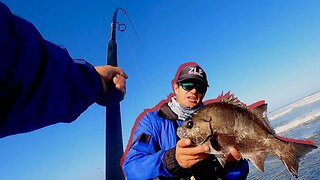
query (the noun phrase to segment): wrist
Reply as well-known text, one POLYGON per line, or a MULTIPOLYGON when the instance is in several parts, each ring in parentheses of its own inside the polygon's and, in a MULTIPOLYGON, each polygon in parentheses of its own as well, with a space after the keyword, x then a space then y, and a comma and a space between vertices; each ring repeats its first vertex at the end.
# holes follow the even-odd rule
POLYGON ((100 88, 99 91, 98 96, 96 102, 98 104, 104 106, 106 106, 107 96, 106 98, 107 90, 108 89, 103 77, 101 74, 99 66, 97 66, 95 67, 94 68, 99 79, 100 88))
POLYGON ((175 148, 173 148, 166 151, 164 156, 163 158, 163 162, 164 166, 166 169, 171 175, 179 177, 190 176, 191 174, 189 169, 181 167, 177 161, 175 155, 175 148))

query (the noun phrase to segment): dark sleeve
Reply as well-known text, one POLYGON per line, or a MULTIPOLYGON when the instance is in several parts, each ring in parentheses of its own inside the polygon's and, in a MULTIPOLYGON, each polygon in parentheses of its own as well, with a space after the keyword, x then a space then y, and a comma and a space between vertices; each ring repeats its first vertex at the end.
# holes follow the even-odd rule
POLYGON ((227 162, 223 168, 217 159, 214 155, 210 155, 209 157, 197 163, 191 167, 191 170, 196 179, 214 179, 235 180, 245 180, 249 172, 249 168, 248 163, 246 160, 242 160, 233 162, 227 162))
POLYGON ((0 2, 0 109, 0 138, 19 133, 27 132, 60 122, 71 122, 75 119, 101 96, 102 92, 102 86, 99 76, 92 65, 84 61, 79 60, 75 62, 69 55, 66 50, 54 44, 43 39, 35 27, 29 22, 12 14, 6 5, 0 2))

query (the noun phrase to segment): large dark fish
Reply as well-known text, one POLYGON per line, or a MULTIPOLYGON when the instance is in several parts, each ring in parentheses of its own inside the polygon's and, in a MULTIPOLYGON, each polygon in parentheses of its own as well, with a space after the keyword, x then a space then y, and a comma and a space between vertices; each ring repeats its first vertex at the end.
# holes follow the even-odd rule
POLYGON ((265 115, 268 106, 263 101, 259 102, 254 105, 249 107, 242 103, 236 98, 228 93, 227 95, 222 95, 214 101, 206 105, 201 109, 189 118, 178 128, 177 133, 180 138, 189 138, 194 145, 207 144, 210 148, 210 154, 215 154, 223 167, 226 162, 226 158, 222 155, 231 147, 236 148, 243 158, 250 160, 254 164, 256 168, 262 172, 264 171, 264 163, 266 155, 271 155, 278 156, 291 174, 297 178, 299 159, 317 147, 310 141, 294 140, 280 137, 276 135, 265 115))

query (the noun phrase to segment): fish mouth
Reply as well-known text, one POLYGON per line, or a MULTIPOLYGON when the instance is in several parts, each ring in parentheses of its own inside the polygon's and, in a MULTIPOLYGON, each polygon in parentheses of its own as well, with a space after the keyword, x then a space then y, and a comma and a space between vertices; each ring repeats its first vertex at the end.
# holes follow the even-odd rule
POLYGON ((197 146, 205 144, 205 143, 213 137, 213 135, 211 135, 207 136, 203 141, 196 143, 192 138, 188 138, 191 140, 191 144, 193 145, 197 145, 197 146))
POLYGON ((181 139, 182 138, 186 138, 186 134, 182 129, 181 127, 178 127, 177 132, 178 137, 181 139))
POLYGON ((206 137, 203 141, 198 144, 201 145, 203 144, 212 138, 213 136, 211 133, 210 135, 206 137))
POLYGON ((187 135, 188 133, 184 131, 181 127, 178 127, 177 132, 176 132, 178 136, 180 139, 185 138, 187 138, 191 140, 191 144, 196 145, 201 145, 205 143, 213 137, 213 134, 209 134, 206 138, 201 141, 202 142, 197 141, 198 138, 194 139, 195 138, 190 137, 187 135))

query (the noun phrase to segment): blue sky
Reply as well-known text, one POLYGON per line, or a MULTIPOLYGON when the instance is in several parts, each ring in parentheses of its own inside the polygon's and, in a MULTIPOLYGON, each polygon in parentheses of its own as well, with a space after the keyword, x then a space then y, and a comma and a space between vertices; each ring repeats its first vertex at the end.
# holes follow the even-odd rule
MULTIPOLYGON (((119 6, 126 9, 138 33, 137 37, 124 15, 118 13, 118 20, 127 24, 127 31, 123 33, 117 32, 118 54, 118 63, 129 76, 127 83, 127 95, 121 106, 124 146, 127 143, 132 126, 137 116, 146 108, 151 108, 172 91, 171 82, 179 65, 185 62, 194 61, 200 64, 207 73, 210 86, 205 99, 214 98, 223 91, 231 91, 242 101, 248 104, 264 99, 269 105, 269 112, 312 93, 320 90, 319 78, 320 74, 320 35, 320 1, 314 0, 303 1, 299 0, 242 0, 232 1, 212 0, 182 1, 156 0, 152 1, 136 0, 113 0, 98 1, 80 0, 76 1, 68 0, 43 1, 37 0, 20 1, 16 0, 3 0, 14 13, 32 22, 46 39, 65 47, 73 58, 83 58, 95 65, 102 65, 106 63, 106 50, 112 13, 119 6), (141 48, 138 38, 142 43, 141 48)), ((29 133, 7 137, 0 140, 0 179, 13 180, 97 180, 104 179, 105 169, 105 115, 104 108, 97 105, 93 105, 71 124, 58 124, 29 133)))

